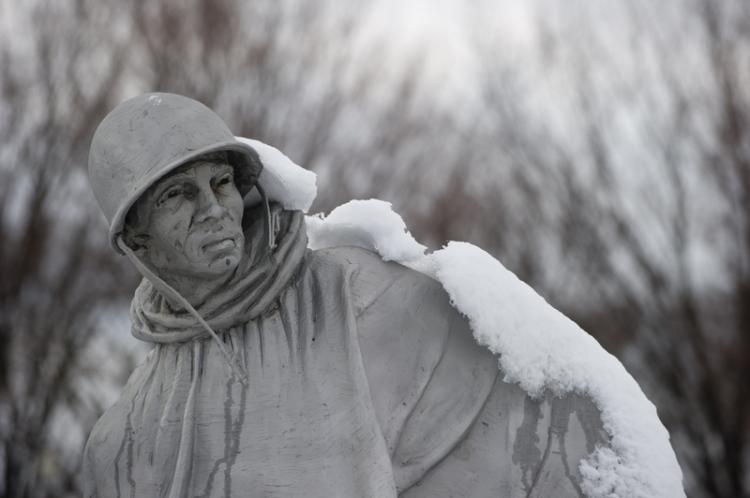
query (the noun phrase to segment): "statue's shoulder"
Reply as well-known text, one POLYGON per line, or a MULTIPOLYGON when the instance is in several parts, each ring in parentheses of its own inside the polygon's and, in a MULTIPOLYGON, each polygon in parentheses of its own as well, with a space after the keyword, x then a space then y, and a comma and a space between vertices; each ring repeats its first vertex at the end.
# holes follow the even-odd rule
POLYGON ((344 245, 312 250, 310 260, 312 264, 339 266, 343 268, 356 271, 361 268, 378 268, 387 269, 394 266, 406 268, 399 264, 391 262, 385 262, 375 251, 357 246, 349 245, 344 245))
POLYGON ((123 399, 122 397, 106 410, 93 426, 84 449, 82 464, 85 483, 93 485, 97 483, 101 476, 111 474, 119 447, 118 437, 125 433, 123 426, 124 417, 123 406, 123 399))
POLYGON ((157 358, 153 349, 146 354, 144 359, 131 374, 118 399, 106 409, 90 431, 84 452, 84 464, 102 469, 112 465, 117 453, 121 452, 122 438, 132 437, 134 399, 145 381, 149 379, 157 358))
POLYGON ((378 301, 387 301, 390 294, 398 295, 399 304, 406 304, 402 299, 422 296, 426 294, 445 294, 445 302, 449 301, 441 284, 433 278, 393 261, 384 261, 381 256, 374 251, 356 246, 337 246, 329 248, 312 251, 310 257, 310 265, 316 271, 338 271, 347 280, 350 291, 355 300, 357 314, 378 301))

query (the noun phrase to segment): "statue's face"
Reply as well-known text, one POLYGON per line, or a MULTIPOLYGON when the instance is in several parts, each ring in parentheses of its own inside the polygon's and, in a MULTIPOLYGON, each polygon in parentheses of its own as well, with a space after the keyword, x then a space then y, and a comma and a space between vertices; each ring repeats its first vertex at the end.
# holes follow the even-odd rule
POLYGON ((143 211, 148 222, 146 231, 147 239, 143 254, 157 272, 162 275, 197 277, 208 279, 221 276, 234 270, 240 261, 244 246, 244 236, 241 228, 243 209, 243 200, 234 183, 232 167, 224 162, 203 161, 191 164, 160 180, 141 201, 146 202, 143 211))

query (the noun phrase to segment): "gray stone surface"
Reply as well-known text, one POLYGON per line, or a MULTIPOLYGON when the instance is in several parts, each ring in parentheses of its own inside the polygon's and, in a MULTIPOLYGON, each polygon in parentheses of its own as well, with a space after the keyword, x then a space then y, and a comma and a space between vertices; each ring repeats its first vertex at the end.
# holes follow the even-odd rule
POLYGON ((275 308, 224 333, 225 344, 240 357, 251 381, 246 388, 235 380, 210 340, 157 345, 145 363, 137 368, 123 396, 94 429, 87 453, 92 496, 157 496, 170 489, 169 496, 395 496, 398 489, 404 497, 439 496, 579 496, 577 462, 591 451, 595 443, 606 441, 595 408, 583 398, 531 400, 517 387, 501 381, 494 356, 475 344, 464 319, 451 308, 442 288, 433 280, 360 249, 344 248, 306 254, 301 275, 280 295, 275 308))
POLYGON ((143 363, 136 368, 121 396, 92 429, 83 462, 86 497, 238 497, 243 496, 374 497, 581 497, 578 463, 599 444, 608 444, 597 410, 588 399, 578 396, 532 400, 519 387, 503 382, 495 356, 476 344, 465 318, 454 309, 439 282, 359 248, 345 247, 308 251, 302 214, 274 206, 239 209, 235 185, 224 182, 228 169, 214 159, 182 167, 178 160, 169 171, 139 190, 138 200, 128 200, 139 212, 127 253, 147 277, 136 292, 131 311, 134 335, 155 345, 143 363), (159 199, 175 184, 178 193, 159 206, 159 199), (186 298, 191 311, 169 297, 175 292, 186 298))

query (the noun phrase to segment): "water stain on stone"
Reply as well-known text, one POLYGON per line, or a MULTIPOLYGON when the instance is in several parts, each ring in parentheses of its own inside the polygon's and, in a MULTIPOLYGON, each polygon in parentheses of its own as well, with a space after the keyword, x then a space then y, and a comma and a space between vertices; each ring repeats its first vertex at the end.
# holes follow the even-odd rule
POLYGON ((529 491, 532 485, 535 473, 538 468, 541 461, 541 452, 538 446, 540 440, 537 433, 540 420, 542 417, 540 403, 526 396, 524 403, 524 414, 522 423, 517 430, 515 440, 513 445, 512 462, 521 468, 523 485, 525 490, 529 491))

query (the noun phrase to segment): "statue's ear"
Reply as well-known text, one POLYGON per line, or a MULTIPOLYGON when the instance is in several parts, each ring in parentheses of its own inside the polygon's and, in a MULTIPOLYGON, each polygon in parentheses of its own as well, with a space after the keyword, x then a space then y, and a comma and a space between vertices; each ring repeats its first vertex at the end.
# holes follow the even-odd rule
POLYGON ((142 233, 138 234, 130 233, 125 232, 124 241, 133 252, 137 253, 141 253, 147 249, 150 238, 149 234, 142 233))
POLYGON ((235 171, 235 185, 240 193, 244 197, 253 189, 263 168, 263 165, 257 152, 253 149, 248 149, 245 154, 229 151, 228 155, 230 162, 234 167, 235 171))

